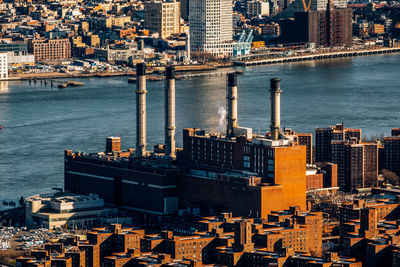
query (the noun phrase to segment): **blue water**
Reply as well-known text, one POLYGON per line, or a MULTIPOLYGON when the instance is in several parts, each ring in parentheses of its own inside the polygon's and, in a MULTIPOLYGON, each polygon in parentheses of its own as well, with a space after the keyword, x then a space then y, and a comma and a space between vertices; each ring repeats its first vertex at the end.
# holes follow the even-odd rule
MULTIPOLYGON (((4 82, 0 84, 0 124, 4 125, 0 133, 0 199, 12 199, 33 194, 49 192, 52 187, 63 187, 63 150, 68 149, 93 152, 105 150, 105 136, 121 136, 123 148, 133 147, 135 143, 135 85, 127 83, 127 77, 118 78, 95 78, 83 79, 85 86, 60 90, 56 87, 42 86, 38 83, 30 85, 27 81, 4 82)), ((326 126, 342 122, 348 127, 362 128, 364 137, 375 135, 389 135, 391 127, 400 127, 400 83, 398 79, 399 71, 400 54, 394 54, 344 59, 339 59, 245 68, 243 76, 239 76, 239 125, 252 128, 257 132, 263 132, 268 129, 270 108, 268 96, 269 78, 278 77, 282 79, 282 124, 299 132, 314 132, 316 126, 326 126)), ((225 77, 203 77, 177 81, 176 95, 177 144, 181 144, 182 131, 183 127, 196 127, 217 131, 219 127, 218 105, 225 105, 225 77)), ((148 83, 148 137, 149 149, 155 144, 163 142, 164 113, 163 82, 148 83)))

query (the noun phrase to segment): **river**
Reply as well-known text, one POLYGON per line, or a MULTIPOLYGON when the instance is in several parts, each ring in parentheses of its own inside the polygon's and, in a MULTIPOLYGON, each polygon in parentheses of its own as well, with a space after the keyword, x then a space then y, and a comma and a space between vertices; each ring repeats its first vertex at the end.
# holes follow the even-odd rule
MULTIPOLYGON (((1 82, 0 87, 0 124, 4 125, 0 133, 0 199, 13 199, 34 194, 50 192, 52 187, 63 187, 63 149, 70 149, 76 151, 96 152, 105 150, 105 136, 121 136, 123 148, 133 147, 135 143, 135 84, 127 84, 127 76, 114 78, 92 78, 82 79, 86 86, 63 89, 37 84, 29 85, 28 81, 1 82)), ((391 127, 400 127, 400 83, 398 79, 399 71, 400 54, 393 54, 315 61, 244 68, 244 73, 238 79, 239 103, 239 125, 253 128, 255 132, 263 132, 268 129, 270 108, 268 94, 270 78, 278 77, 282 79, 282 124, 299 132, 314 132, 316 126, 327 126, 342 122, 348 127, 361 128, 365 137, 376 135, 389 135, 391 127)), ((226 81, 224 77, 200 77, 176 82, 176 102, 177 144, 181 145, 182 129, 186 127, 197 127, 209 130, 217 131, 219 127, 218 106, 225 105, 225 85, 226 81)), ((148 83, 147 105, 148 113, 148 141, 150 150, 154 144, 163 142, 164 115, 163 82, 148 83)))

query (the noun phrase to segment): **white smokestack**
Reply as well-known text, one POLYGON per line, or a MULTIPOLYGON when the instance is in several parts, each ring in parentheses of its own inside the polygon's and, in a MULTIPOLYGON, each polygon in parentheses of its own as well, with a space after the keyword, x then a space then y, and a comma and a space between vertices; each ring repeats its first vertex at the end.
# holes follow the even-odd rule
POLYGON ((136 102, 137 114, 136 112, 137 118, 136 123, 137 129, 136 144, 136 155, 139 157, 143 157, 146 152, 146 92, 147 94, 146 85, 146 67, 145 63, 138 63, 136 66, 137 81, 136 84, 136 102))
POLYGON ((237 103, 238 96, 237 91, 237 74, 235 73, 229 73, 227 79, 227 109, 228 107, 227 116, 227 133, 226 131, 227 136, 233 136, 233 129, 238 127, 237 103))
POLYGON ((271 127, 270 125, 271 132, 271 137, 274 141, 279 139, 280 127, 280 93, 282 92, 280 89, 280 80, 279 78, 275 78, 270 80, 270 86, 271 108, 271 127))
POLYGON ((169 65, 166 69, 165 93, 165 137, 166 151, 166 155, 171 157, 175 157, 175 127, 176 129, 175 122, 175 67, 169 65))

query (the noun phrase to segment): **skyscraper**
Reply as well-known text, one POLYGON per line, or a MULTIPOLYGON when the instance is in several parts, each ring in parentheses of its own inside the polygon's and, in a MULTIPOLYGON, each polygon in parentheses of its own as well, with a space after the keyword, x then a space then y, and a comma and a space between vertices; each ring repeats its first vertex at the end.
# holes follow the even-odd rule
POLYGON ((198 0, 189 2, 189 18, 191 42, 191 50, 194 52, 207 53, 217 57, 222 56, 227 56, 232 54, 233 47, 232 40, 233 30, 232 15, 233 9, 231 0, 198 0))

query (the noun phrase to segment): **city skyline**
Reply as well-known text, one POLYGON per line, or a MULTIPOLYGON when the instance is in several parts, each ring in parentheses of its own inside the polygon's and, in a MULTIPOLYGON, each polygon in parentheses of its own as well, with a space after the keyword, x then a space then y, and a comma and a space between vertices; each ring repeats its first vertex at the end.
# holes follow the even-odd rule
POLYGON ((400 133, 398 101, 400 94, 396 77, 400 55, 400 4, 395 2, 348 2, 344 0, 91 0, 80 1, 2 0, 0 7, 0 265, 22 267, 86 267, 199 266, 350 267, 398 266, 400 260, 400 133))

